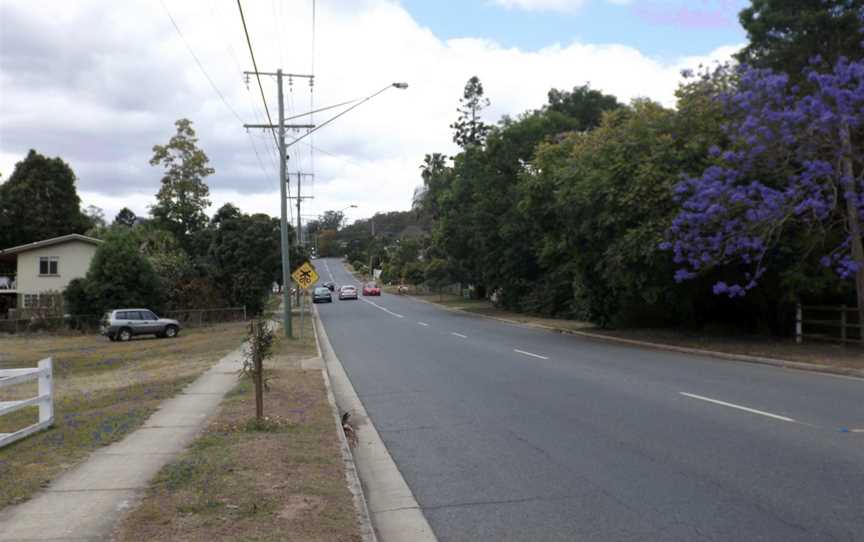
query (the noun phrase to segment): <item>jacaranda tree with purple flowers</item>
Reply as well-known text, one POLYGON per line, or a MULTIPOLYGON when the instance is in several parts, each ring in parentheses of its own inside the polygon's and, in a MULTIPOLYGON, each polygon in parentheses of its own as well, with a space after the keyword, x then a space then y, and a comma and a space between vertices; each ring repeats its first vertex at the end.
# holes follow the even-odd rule
POLYGON ((861 224, 864 219, 864 157, 861 134, 864 130, 864 62, 840 58, 829 72, 807 69, 805 89, 795 85, 786 74, 743 66, 738 69, 739 80, 735 90, 719 95, 729 122, 724 127, 730 143, 726 149, 712 148, 716 162, 697 177, 684 178, 675 191, 683 209, 674 220, 662 248, 673 251, 675 262, 682 265, 674 277, 681 282, 719 265, 732 264, 741 271, 739 281, 715 283, 713 292, 739 298, 756 287, 780 245, 792 243, 800 253, 801 260, 816 258, 842 279, 856 282, 858 304, 864 322, 864 253, 861 224))

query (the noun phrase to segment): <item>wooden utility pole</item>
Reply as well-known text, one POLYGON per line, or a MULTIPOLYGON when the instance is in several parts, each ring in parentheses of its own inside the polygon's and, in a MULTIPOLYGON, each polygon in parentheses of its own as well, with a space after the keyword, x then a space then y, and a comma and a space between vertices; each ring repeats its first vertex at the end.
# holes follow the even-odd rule
POLYGON ((266 72, 244 71, 245 75, 258 75, 275 76, 277 81, 279 121, 278 125, 266 124, 244 124, 246 128, 258 128, 270 130, 278 129, 278 148, 280 161, 279 174, 280 196, 280 208, 281 214, 280 227, 282 271, 283 323, 283 327, 286 337, 292 338, 291 304, 290 291, 291 280, 290 275, 290 245, 288 236, 287 205, 287 160, 285 138, 285 128, 299 128, 314 129, 314 125, 307 124, 299 125, 285 125, 285 119, 283 85, 283 78, 287 76, 289 80, 295 77, 312 79, 313 75, 286 74, 280 69, 275 72, 266 72))

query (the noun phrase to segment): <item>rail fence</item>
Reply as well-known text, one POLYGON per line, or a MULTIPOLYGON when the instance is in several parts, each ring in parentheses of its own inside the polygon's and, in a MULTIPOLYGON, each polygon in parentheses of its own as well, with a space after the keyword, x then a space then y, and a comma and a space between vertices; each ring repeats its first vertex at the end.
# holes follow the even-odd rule
MULTIPOLYGON (((61 317, 34 316, 24 319, 0 319, 0 334, 58 333, 79 334, 96 333, 100 330, 101 317, 94 315, 66 315, 61 317)), ((178 320, 182 327, 189 328, 203 327, 225 323, 247 320, 247 312, 245 307, 232 307, 228 308, 204 309, 192 309, 163 312, 160 316, 167 318, 178 320)))
POLYGON ((38 389, 37 396, 25 399, 9 401, 0 401, 0 416, 31 406, 38 406, 39 412, 38 422, 8 433, 0 433, 0 448, 10 444, 43 429, 50 427, 54 420, 54 402, 53 369, 52 358, 47 358, 38 362, 38 367, 32 368, 0 369, 0 388, 31 381, 38 380, 38 389))
POLYGON ((857 308, 844 305, 836 306, 806 306, 798 305, 796 313, 796 342, 801 343, 805 338, 809 339, 835 341, 846 343, 859 343, 864 345, 864 322, 860 322, 860 314, 857 308))

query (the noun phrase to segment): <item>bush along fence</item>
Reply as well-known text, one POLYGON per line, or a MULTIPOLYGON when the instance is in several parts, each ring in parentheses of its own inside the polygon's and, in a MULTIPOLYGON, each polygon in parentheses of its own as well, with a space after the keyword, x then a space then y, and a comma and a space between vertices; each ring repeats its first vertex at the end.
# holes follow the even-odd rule
MULTIPOLYGON (((5 320, 0 318, 0 334, 20 334, 44 332, 49 333, 97 333, 100 327, 101 316, 91 315, 65 315, 61 317, 34 316, 24 319, 5 320)), ((247 321, 247 312, 245 307, 237 307, 206 309, 193 309, 169 311, 160 314, 161 317, 178 320, 184 328, 204 327, 224 323, 243 321, 247 321)))
POLYGON ((796 342, 802 343, 805 338, 810 339, 836 341, 847 343, 857 343, 864 346, 864 322, 859 321, 859 310, 855 307, 848 307, 844 305, 836 306, 803 306, 799 304, 796 311, 796 342))

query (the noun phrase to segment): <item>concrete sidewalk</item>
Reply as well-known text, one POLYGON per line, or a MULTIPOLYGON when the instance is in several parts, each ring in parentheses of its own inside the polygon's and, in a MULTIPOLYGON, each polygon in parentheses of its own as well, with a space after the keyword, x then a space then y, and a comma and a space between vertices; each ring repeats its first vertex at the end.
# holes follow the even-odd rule
POLYGON ((238 348, 224 357, 175 397, 165 401, 143 426, 120 441, 96 451, 82 464, 58 478, 46 489, 27 502, 0 511, 0 541, 37 541, 52 540, 103 541, 109 539, 113 528, 123 511, 135 507, 152 477, 187 446, 202 429, 209 416, 216 412, 225 394, 235 386, 242 361, 242 350, 238 348))

